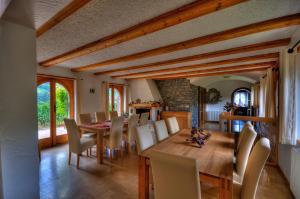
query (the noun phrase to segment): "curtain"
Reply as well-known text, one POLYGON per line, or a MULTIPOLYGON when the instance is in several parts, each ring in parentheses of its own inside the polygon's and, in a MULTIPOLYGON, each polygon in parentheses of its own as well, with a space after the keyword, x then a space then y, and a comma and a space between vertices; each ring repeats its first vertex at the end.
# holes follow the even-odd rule
POLYGON ((125 92, 124 101, 124 107, 125 107, 124 111, 125 113, 129 113, 129 94, 130 96, 129 89, 130 91, 129 85, 124 85, 124 90, 125 90, 124 94, 125 92))
POLYGON ((103 110, 106 114, 106 117, 108 117, 108 104, 109 98, 108 100, 109 96, 108 92, 109 90, 109 83, 104 81, 103 80, 101 87, 101 94, 100 98, 102 99, 100 99, 101 107, 100 105, 102 112, 103 110))
POLYGON ((261 117, 265 117, 265 112, 266 96, 266 80, 265 78, 261 78, 260 81, 259 99, 259 116, 261 117))
POLYGON ((279 107, 280 109, 279 114, 279 142, 282 144, 296 145, 297 139, 298 137, 297 132, 299 132, 300 114, 300 55, 292 54, 287 54, 286 50, 281 53, 280 74, 280 103, 279 107))
POLYGON ((251 106, 254 106, 252 107, 257 108, 259 105, 259 96, 260 88, 259 84, 257 84, 251 87, 251 106))

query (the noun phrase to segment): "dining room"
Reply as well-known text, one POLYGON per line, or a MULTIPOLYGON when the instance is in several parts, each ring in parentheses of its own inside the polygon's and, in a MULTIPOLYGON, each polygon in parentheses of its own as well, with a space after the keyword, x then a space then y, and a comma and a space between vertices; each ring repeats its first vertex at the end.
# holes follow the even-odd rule
POLYGON ((300 82, 300 4, 298 0, 111 0, 27 0, 0 1, 0 174, 0 199, 49 199, 72 198, 91 199, 95 198, 112 199, 117 198, 136 199, 215 199, 230 199, 234 198, 249 199, 285 199, 300 198, 300 177, 298 171, 300 164, 300 82))

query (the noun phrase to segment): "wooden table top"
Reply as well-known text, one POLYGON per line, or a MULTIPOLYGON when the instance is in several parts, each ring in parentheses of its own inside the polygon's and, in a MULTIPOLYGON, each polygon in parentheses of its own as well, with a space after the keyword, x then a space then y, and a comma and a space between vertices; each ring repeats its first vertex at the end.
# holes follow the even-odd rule
POLYGON ((222 132, 208 131, 211 135, 206 144, 199 148, 196 144, 192 144, 185 141, 190 135, 190 129, 185 129, 177 134, 172 136, 164 141, 148 149, 141 154, 143 156, 148 157, 152 150, 156 150, 171 154, 194 158, 198 159, 200 173, 210 175, 215 177, 228 179, 232 181, 233 175, 233 168, 234 146, 234 139, 232 134, 222 132))
MULTIPOLYGON (((78 127, 82 129, 93 130, 106 130, 110 129, 111 125, 111 121, 106 121, 104 122, 97 123, 85 124, 79 124, 78 127)), ((125 118, 124 123, 125 126, 128 125, 128 119, 126 119, 125 118)))

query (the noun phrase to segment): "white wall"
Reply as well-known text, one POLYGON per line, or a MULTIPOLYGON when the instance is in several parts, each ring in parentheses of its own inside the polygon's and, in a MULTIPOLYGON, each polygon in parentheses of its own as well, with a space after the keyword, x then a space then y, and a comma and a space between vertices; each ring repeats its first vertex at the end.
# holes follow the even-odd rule
POLYGON ((210 88, 214 88, 221 92, 220 93, 222 97, 220 102, 216 104, 206 104, 206 111, 218 111, 223 112, 223 109, 226 102, 231 102, 231 95, 234 90, 238 88, 245 87, 250 89, 252 84, 248 82, 236 80, 222 80, 224 81, 219 81, 209 85, 209 86, 205 87, 207 88, 207 92, 210 88))
POLYGON ((0 99, 0 126, 1 156, 2 178, 3 194, 5 199, 12 199, 21 198, 28 199, 39 198, 39 176, 38 145, 36 110, 36 34, 34 29, 12 23, 6 21, 0 20, 0 88, 1 92, 0 99))
POLYGON ((162 99, 159 92, 157 87, 154 81, 152 80, 140 79, 136 79, 138 80, 131 80, 129 81, 131 98, 130 101, 134 101, 137 99, 141 99, 142 102, 153 101, 159 101, 162 99))

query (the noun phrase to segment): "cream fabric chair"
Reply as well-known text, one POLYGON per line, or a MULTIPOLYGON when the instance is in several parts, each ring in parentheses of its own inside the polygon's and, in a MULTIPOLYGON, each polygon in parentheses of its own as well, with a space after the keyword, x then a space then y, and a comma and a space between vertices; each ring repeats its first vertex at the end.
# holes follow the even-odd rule
POLYGON ((248 199, 255 199, 257 188, 262 171, 271 151, 270 142, 267 138, 261 138, 255 145, 252 152, 251 152, 245 173, 244 179, 242 185, 236 184, 234 184, 234 191, 235 198, 248 199))
POLYGON ((199 172, 199 165, 196 159, 189 158, 165 153, 157 151, 150 154, 150 159, 154 181, 154 193, 155 199, 200 199, 201 197, 200 181, 199 172))
POLYGON ((154 124, 156 136, 158 141, 161 141, 167 138, 168 138, 168 132, 166 124, 164 120, 159 120, 161 121, 155 121, 154 124))
POLYGON ((153 135, 154 135, 154 129, 152 125, 148 124, 147 125, 139 126, 136 128, 137 132, 137 146, 138 152, 139 154, 143 152, 145 150, 156 144, 156 141, 153 135))
POLYGON ((249 121, 245 123, 240 134, 239 135, 237 146, 237 152, 239 150, 240 144, 243 138, 243 136, 245 132, 247 129, 248 128, 254 128, 252 124, 251 125, 251 121, 250 123, 249 121))
MULTIPOLYGON (((89 113, 85 113, 83 114, 79 114, 80 124, 88 124, 92 123, 91 115, 89 113)), ((94 137, 94 138, 96 137, 96 133, 94 133, 85 131, 83 132, 82 133, 82 137, 86 137, 90 138, 94 137)))
POLYGON ((241 141, 239 150, 237 154, 236 159, 235 170, 233 174, 233 178, 234 182, 239 183, 241 184, 243 181, 243 179, 245 171, 249 156, 250 153, 254 142, 257 135, 256 131, 252 128, 246 128, 246 130, 244 133, 242 141, 241 141))
POLYGON ((111 120, 116 117, 118 117, 118 112, 116 111, 111 111, 109 112, 110 116, 110 120, 111 120))
POLYGON ((140 124, 142 126, 148 124, 149 117, 150 113, 148 112, 144 113, 141 114, 139 125, 140 124))
POLYGON ((177 119, 175 118, 177 117, 169 117, 171 118, 167 118, 166 120, 168 131, 170 134, 174 134, 179 132, 180 130, 177 119))
POLYGON ((124 117, 120 116, 122 117, 113 117, 111 126, 109 136, 109 142, 110 156, 110 160, 111 162, 113 157, 112 154, 113 150, 117 149, 122 151, 122 141, 123 131, 124 121, 124 117))
POLYGON ((136 142, 136 128, 138 125, 139 119, 139 115, 137 114, 133 114, 135 115, 131 115, 128 121, 128 126, 126 134, 126 144, 129 150, 130 148, 131 150, 131 144, 136 142))
POLYGON ((95 116, 96 120, 98 123, 103 122, 105 122, 107 118, 106 119, 106 115, 105 112, 95 112, 95 116))
POLYGON ((96 143, 95 139, 86 137, 80 138, 80 131, 74 119, 64 119, 64 121, 67 131, 68 135, 69 149, 69 160, 68 162, 70 166, 71 158, 71 153, 76 153, 77 155, 77 168, 79 168, 80 157, 81 153, 87 150, 95 145, 96 143))

